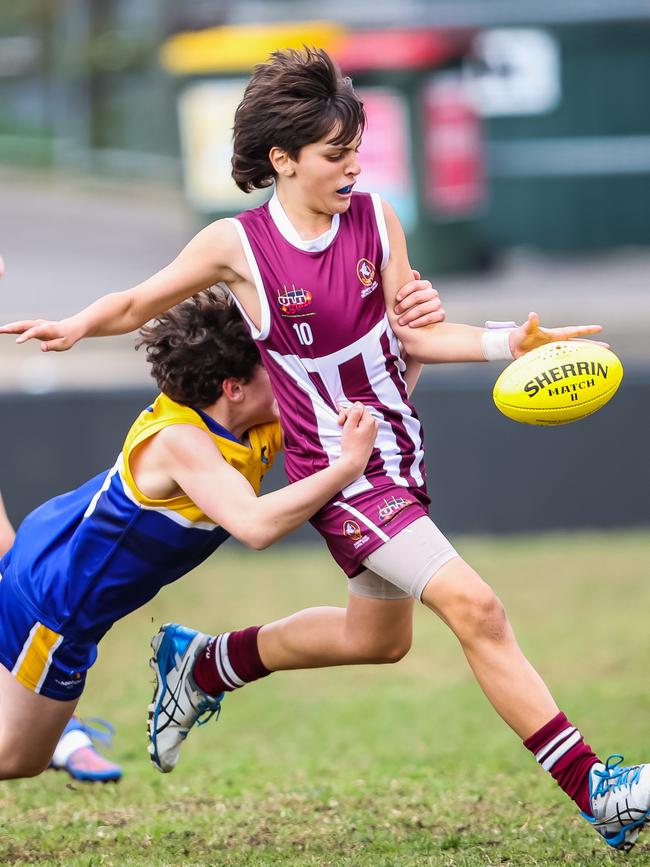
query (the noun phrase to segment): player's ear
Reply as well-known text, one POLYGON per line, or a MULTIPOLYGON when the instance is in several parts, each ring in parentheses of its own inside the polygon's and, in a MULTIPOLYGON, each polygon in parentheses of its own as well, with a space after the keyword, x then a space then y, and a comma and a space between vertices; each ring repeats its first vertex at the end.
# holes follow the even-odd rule
POLYGON ((236 378, 232 377, 225 379, 222 383, 222 394, 229 400, 236 403, 242 402, 244 398, 243 381, 236 378))
POLYGON ((275 146, 271 148, 269 155, 269 159, 276 174, 288 177, 292 176, 295 172, 293 161, 289 155, 284 149, 275 146))

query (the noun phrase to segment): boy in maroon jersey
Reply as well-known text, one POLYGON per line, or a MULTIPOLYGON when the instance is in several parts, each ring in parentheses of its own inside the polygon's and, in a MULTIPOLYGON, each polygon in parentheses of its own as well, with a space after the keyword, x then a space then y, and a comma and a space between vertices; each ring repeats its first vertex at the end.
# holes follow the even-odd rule
POLYGON ((613 762, 602 763, 559 709, 544 682, 522 654, 502 605, 492 590, 456 552, 428 516, 421 428, 404 383, 403 351, 418 362, 475 361, 517 357, 541 344, 598 332, 598 325, 543 330, 535 313, 521 327, 495 330, 445 323, 414 329, 404 325, 399 304, 402 288, 411 278, 404 234, 393 209, 375 195, 352 192, 361 168, 357 154, 365 122, 363 107, 347 80, 324 51, 280 52, 255 70, 235 118, 233 176, 244 191, 276 184, 272 201, 230 220, 220 220, 202 230, 170 265, 132 290, 105 296, 82 312, 59 323, 27 321, 3 329, 42 340, 43 349, 66 350, 82 337, 127 332, 209 284, 225 282, 236 300, 259 347, 278 400, 286 440, 287 472, 292 482, 330 464, 339 452, 338 410, 356 401, 366 404, 378 422, 377 444, 363 476, 342 490, 312 520, 350 580, 350 604, 344 615, 304 612, 269 626, 209 637, 171 624, 153 639, 158 686, 151 712, 150 731, 154 760, 163 771, 173 769, 181 742, 199 714, 217 709, 223 693, 275 670, 357 662, 365 645, 368 661, 397 659, 409 649, 413 600, 421 601, 453 629, 479 683, 495 710, 516 732, 610 846, 629 851, 650 814, 650 766, 617 767, 613 762), (352 647, 351 636, 363 637, 352 647))

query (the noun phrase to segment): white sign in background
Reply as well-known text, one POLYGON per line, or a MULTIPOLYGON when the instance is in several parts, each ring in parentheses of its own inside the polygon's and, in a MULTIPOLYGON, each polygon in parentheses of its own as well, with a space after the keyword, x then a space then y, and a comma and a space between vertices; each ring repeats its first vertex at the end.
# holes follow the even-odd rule
POLYGON ((527 28, 505 28, 488 30, 477 35, 474 45, 474 60, 468 62, 463 69, 463 81, 478 111, 485 116, 498 116, 547 113, 555 109, 561 101, 561 68, 559 47, 556 39, 546 30, 527 28))
POLYGON ((209 213, 236 213, 260 204, 268 198, 270 191, 254 191, 249 194, 242 192, 231 177, 232 135, 235 111, 242 98, 248 79, 196 82, 186 86, 178 97, 178 112, 183 158, 185 192, 192 206, 200 212, 209 213))

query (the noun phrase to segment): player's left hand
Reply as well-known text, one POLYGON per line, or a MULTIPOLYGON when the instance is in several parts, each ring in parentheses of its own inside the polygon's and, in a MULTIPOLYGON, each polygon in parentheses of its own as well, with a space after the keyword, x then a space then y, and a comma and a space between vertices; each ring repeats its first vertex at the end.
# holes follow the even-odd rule
POLYGON ((400 288, 396 296, 394 311, 398 318, 398 325, 408 325, 411 329, 444 321, 446 314, 442 306, 438 291, 434 289, 430 281, 421 279, 419 271, 413 270, 413 279, 400 288))
MULTIPOLYGON (((602 326, 595 325, 568 326, 552 329, 541 328, 538 313, 530 312, 527 321, 510 333, 509 338, 510 348, 515 359, 536 348, 545 344, 557 341, 566 341, 584 338, 585 335, 598 333, 602 331, 602 326)), ((599 345, 608 348, 608 344, 598 341, 599 345)))

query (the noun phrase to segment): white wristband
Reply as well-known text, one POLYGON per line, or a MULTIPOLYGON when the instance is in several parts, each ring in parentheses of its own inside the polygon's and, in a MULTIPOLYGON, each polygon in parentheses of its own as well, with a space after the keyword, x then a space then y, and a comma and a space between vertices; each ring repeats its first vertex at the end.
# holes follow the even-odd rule
POLYGON ((504 360, 513 360, 514 358, 510 347, 509 336, 516 326, 516 322, 505 322, 487 321, 485 324, 485 330, 481 337, 481 347, 484 357, 487 361, 504 360))

